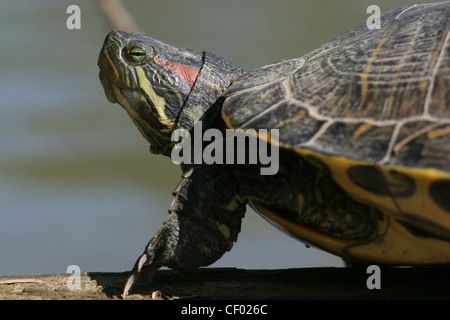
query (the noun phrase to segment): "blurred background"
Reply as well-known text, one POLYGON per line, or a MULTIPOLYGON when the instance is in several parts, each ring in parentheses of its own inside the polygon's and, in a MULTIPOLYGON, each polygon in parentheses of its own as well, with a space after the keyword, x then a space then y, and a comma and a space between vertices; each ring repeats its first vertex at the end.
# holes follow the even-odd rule
MULTIPOLYGON (((148 241, 161 226, 172 199, 171 193, 180 179, 180 169, 171 163, 170 159, 150 154, 148 145, 120 106, 107 101, 98 78, 97 57, 103 41, 110 28, 96 1, 24 1, 2 0, 0 15, 0 174, 0 275, 64 273, 69 265, 78 265, 82 272, 112 271, 117 272, 130 270, 148 241), (81 8, 81 30, 67 30, 67 7, 74 4, 81 8)), ((142 32, 167 43, 200 51, 205 50, 226 58, 235 64, 250 69, 283 59, 300 56, 367 19, 366 7, 376 3, 382 12, 411 3, 403 0, 341 0, 337 1, 265 0, 199 0, 135 1, 129 0, 124 4, 142 32)), ((240 236, 235 248, 212 266, 260 269, 302 267, 344 266, 340 259, 316 249, 308 248, 272 227, 250 209, 244 220, 240 236)))

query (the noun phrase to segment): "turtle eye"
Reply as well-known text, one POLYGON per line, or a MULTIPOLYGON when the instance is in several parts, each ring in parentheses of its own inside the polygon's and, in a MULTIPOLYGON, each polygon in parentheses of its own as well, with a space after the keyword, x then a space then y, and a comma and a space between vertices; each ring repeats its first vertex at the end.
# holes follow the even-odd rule
POLYGON ((135 62, 139 62, 143 61, 146 57, 146 52, 143 48, 139 47, 134 47, 129 50, 129 55, 132 61, 135 62))

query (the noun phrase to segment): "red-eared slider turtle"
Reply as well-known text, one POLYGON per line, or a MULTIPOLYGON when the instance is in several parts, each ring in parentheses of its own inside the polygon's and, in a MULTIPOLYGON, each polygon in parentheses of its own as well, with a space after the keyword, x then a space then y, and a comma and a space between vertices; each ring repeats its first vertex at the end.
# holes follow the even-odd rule
POLYGON ((113 31, 107 37, 99 56, 100 78, 109 101, 121 104, 150 144, 152 152, 170 156, 175 143, 171 138, 176 129, 194 130, 200 120, 204 130, 214 128, 223 132, 227 129, 278 129, 279 137, 257 134, 259 138, 279 147, 279 171, 273 175, 261 175, 261 164, 182 163, 182 179, 174 193, 175 197, 164 225, 149 243, 137 262, 125 288, 125 295, 144 267, 153 273, 163 265, 177 270, 187 270, 213 263, 232 247, 237 238, 247 202, 251 204, 269 221, 299 239, 349 260, 385 264, 416 265, 450 263, 450 2, 433 4, 414 5, 390 11, 381 16, 381 29, 369 30, 365 22, 302 57, 283 61, 247 73, 225 60, 207 52, 200 53, 167 45, 144 35, 113 31))

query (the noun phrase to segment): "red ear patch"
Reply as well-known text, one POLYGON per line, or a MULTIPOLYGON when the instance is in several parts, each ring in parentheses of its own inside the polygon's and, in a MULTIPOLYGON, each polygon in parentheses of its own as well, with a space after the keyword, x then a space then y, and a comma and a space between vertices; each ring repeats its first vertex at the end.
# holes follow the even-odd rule
POLYGON ((155 57, 154 59, 157 63, 174 72, 187 82, 191 87, 193 86, 200 70, 200 69, 195 68, 187 66, 173 62, 165 60, 155 57))

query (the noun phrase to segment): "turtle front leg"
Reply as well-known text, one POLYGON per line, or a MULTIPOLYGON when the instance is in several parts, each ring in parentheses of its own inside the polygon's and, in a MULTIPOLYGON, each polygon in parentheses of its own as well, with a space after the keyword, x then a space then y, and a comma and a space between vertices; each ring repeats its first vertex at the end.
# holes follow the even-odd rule
POLYGON ((194 269, 198 267, 210 265, 221 257, 225 252, 230 250, 240 231, 241 221, 244 215, 246 202, 242 200, 238 194, 238 185, 231 172, 226 165, 207 165, 187 168, 183 174, 183 178, 175 192, 175 198, 169 210, 169 216, 161 228, 148 244, 144 252, 137 261, 125 286, 123 294, 124 299, 129 292, 140 273, 146 268, 150 273, 150 279, 160 267, 165 266, 178 271, 185 271, 194 269))

